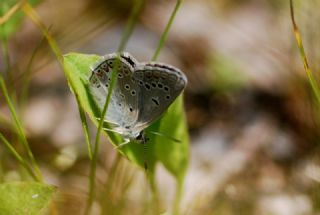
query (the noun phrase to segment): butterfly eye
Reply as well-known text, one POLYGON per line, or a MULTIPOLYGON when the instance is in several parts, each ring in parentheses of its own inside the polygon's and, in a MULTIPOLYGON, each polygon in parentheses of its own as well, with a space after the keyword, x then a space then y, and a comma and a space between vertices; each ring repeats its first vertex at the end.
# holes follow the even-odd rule
POLYGON ((170 89, 166 86, 165 85, 164 90, 168 92, 169 90, 170 89))
POLYGON ((171 98, 170 95, 167 95, 166 98, 167 100, 171 98))
POLYGON ((136 93, 133 89, 131 92, 132 97, 133 96, 137 95, 136 94, 136 93))
POLYGON ((163 88, 163 85, 161 83, 158 83, 158 88, 161 88, 159 89, 163 88))
POLYGON ((130 88, 130 87, 127 83, 125 86, 125 89, 129 90, 130 88))

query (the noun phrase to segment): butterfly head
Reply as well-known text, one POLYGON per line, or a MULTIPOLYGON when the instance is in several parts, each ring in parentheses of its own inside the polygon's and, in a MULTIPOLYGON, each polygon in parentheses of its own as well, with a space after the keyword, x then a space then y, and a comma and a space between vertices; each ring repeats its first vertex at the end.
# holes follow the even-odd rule
POLYGON ((148 136, 147 138, 144 132, 145 131, 142 131, 137 135, 139 136, 136 136, 134 140, 139 143, 141 144, 145 144, 149 139, 148 136))
POLYGON ((122 133, 123 138, 129 140, 129 142, 134 142, 140 144, 145 144, 149 139, 145 134, 145 132, 143 131, 138 132, 140 133, 129 133, 131 132, 126 133, 122 133))

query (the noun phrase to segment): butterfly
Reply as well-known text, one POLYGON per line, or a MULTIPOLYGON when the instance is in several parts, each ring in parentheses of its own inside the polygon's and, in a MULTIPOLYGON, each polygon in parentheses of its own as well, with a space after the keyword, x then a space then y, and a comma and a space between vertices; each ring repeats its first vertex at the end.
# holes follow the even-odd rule
POLYGON ((113 88, 109 105, 107 111, 103 120, 108 123, 111 128, 109 130, 120 134, 126 142, 119 145, 124 145, 132 141, 136 141, 140 143, 145 143, 147 139, 145 135, 144 130, 160 117, 183 91, 187 84, 187 79, 184 73, 177 68, 167 64, 154 62, 140 63, 131 55, 126 52, 109 54, 104 56, 93 66, 91 75, 89 79, 89 87, 95 101, 100 110, 103 109, 107 96, 110 91, 111 80, 113 73, 116 73, 116 81, 113 88))

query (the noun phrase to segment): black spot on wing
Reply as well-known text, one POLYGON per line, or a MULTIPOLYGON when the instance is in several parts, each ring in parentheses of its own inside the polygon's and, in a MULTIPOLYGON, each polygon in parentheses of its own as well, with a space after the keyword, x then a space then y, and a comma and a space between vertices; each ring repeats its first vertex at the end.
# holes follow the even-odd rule
POLYGON ((160 104, 158 100, 154 98, 152 98, 152 100, 154 103, 154 105, 155 103, 158 107, 159 105, 160 104))

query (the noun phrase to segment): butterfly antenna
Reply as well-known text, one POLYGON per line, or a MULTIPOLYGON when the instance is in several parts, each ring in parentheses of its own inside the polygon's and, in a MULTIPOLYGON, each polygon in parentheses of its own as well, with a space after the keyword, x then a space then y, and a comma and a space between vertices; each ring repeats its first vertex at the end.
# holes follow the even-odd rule
POLYGON ((175 138, 159 132, 153 131, 148 131, 148 133, 149 133, 163 137, 168 139, 172 141, 177 143, 181 143, 181 141, 175 138))

